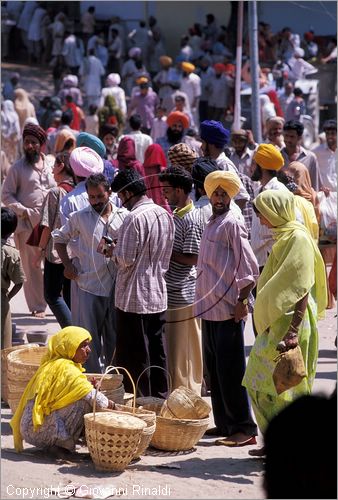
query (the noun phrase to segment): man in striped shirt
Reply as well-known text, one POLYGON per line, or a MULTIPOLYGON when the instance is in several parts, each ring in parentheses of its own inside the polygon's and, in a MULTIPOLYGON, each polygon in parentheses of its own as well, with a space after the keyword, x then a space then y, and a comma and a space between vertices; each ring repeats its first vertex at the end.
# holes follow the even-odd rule
POLYGON ((203 375, 201 337, 201 329, 200 320, 194 317, 193 310, 196 276, 196 267, 200 242, 203 230, 203 225, 190 197, 192 186, 192 176, 188 171, 178 166, 168 168, 159 176, 163 192, 170 205, 174 207, 175 239, 168 272, 166 274, 166 279, 168 291, 168 307, 166 318, 165 334, 167 349, 169 371, 172 379, 173 389, 182 385, 200 394, 203 375))
MULTIPOLYGON (((119 232, 117 243, 113 245, 112 258, 117 267, 115 305, 117 309, 117 326, 116 359, 117 365, 126 367, 135 381, 142 371, 152 365, 166 368, 166 358, 163 346, 163 334, 167 304, 167 290, 164 275, 168 269, 174 238, 174 224, 170 214, 146 196, 146 186, 139 173, 132 169, 119 171, 112 184, 112 190, 117 193, 124 207, 130 210, 119 232)), ((162 369, 160 372, 145 373, 140 380, 139 387, 144 396, 162 397, 167 391, 167 382, 165 373, 162 369)), ((130 382, 125 380, 127 390, 131 390, 130 382)))

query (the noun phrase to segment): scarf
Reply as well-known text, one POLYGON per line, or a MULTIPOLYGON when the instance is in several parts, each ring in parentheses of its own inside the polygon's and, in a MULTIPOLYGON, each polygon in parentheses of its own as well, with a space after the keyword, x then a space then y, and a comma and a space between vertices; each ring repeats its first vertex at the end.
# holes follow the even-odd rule
POLYGON ((14 134, 17 137, 13 140, 19 140, 20 133, 20 129, 19 118, 17 113, 14 108, 14 103, 10 100, 6 100, 2 102, 1 119, 1 135, 6 139, 10 139, 14 134))
POLYGON ((275 243, 257 284, 257 296, 254 311, 254 321, 259 334, 263 333, 276 321, 285 314, 293 310, 297 302, 311 291, 317 304, 318 315, 322 314, 327 304, 326 279, 325 266, 321 255, 317 246, 304 226, 296 221, 295 210, 295 199, 293 194, 287 191, 267 190, 257 196, 254 203, 259 212, 274 226, 272 230, 276 243, 275 243))
POLYGON ((35 398, 32 415, 33 419, 33 425, 35 430, 43 424, 45 417, 54 411, 65 407, 79 400, 88 394, 93 388, 91 384, 82 372, 85 371, 81 364, 72 361, 77 349, 82 342, 86 340, 91 340, 91 334, 86 330, 79 327, 70 326, 63 329, 49 339, 48 346, 48 351, 42 360, 39 368, 28 384, 20 400, 19 406, 10 422, 13 431, 14 443, 15 449, 19 452, 23 450, 22 438, 20 430, 21 419, 25 408, 28 401, 35 398))
POLYGON ((298 189, 295 193, 311 202, 315 207, 319 204, 316 200, 316 192, 312 187, 310 175, 308 170, 305 165, 298 161, 292 161, 286 169, 288 175, 292 176, 294 181, 297 185, 298 189))
POLYGON ((117 152, 118 168, 122 170, 128 168, 133 169, 137 171, 144 177, 145 173, 144 172, 143 164, 136 159, 135 146, 134 140, 130 137, 125 136, 120 140, 117 152))

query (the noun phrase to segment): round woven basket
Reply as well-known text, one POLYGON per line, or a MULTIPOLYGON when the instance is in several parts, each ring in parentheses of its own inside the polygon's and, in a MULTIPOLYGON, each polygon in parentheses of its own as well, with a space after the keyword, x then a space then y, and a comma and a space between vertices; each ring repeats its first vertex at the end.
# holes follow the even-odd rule
POLYGON ((124 402, 124 396, 125 392, 123 384, 121 386, 115 389, 111 390, 101 390, 102 393, 109 399, 113 401, 118 404, 123 404, 124 402))
MULTIPOLYGON (((123 471, 134 457, 140 443, 142 433, 143 429, 147 427, 146 423, 129 412, 122 412, 110 411, 96 412, 96 398, 95 396, 93 407, 93 413, 84 415, 86 440, 91 457, 95 465, 96 469, 110 471, 123 471)), ((135 412, 135 385, 129 373, 126 369, 119 367, 114 367, 108 366, 103 377, 112 370, 121 369, 125 370, 131 381, 134 392, 133 398, 134 402, 133 408, 135 412)))
POLYGON ((4 402, 8 403, 8 363, 7 358, 10 353, 20 349, 35 347, 39 347, 38 344, 24 344, 20 345, 14 346, 1 350, 1 397, 4 402))
POLYGON ((168 414, 161 413, 162 416, 167 416, 169 417, 173 415, 174 418, 185 419, 196 419, 205 418, 209 416, 211 409, 210 405, 201 397, 193 391, 181 385, 170 394, 166 402, 166 409, 168 414))
POLYGON ((157 416, 156 421, 156 430, 152 437, 150 444, 157 449, 169 451, 179 451, 188 450, 195 446, 205 432, 208 427, 209 422, 209 418, 199 419, 195 420, 191 419, 174 419, 157 416))
MULTIPOLYGON (((106 391, 114 390, 120 388, 123 382, 123 374, 113 373, 115 374, 107 374, 105 378, 102 380, 100 389, 103 390, 108 390, 106 391)), ((93 380, 99 381, 102 377, 102 373, 85 373, 86 377, 92 384, 93 380)))
POLYGON ((7 358, 8 376, 8 403, 11 409, 12 413, 14 413, 20 401, 22 395, 28 383, 39 367, 43 356, 47 353, 48 347, 30 347, 23 349, 17 350, 10 353, 7 358))
MULTIPOLYGON (((156 397, 148 396, 142 396, 136 398, 136 406, 141 407, 150 411, 154 411, 159 416, 165 399, 156 397)), ((136 393, 137 393, 139 381, 143 374, 147 371, 153 368, 157 368, 160 369, 166 373, 168 377, 168 390, 169 394, 171 393, 172 383, 170 374, 167 370, 162 367, 155 365, 151 365, 143 370, 140 374, 137 380, 136 385, 136 393)))
POLYGON ((91 413, 84 415, 86 440, 89 452, 97 470, 110 471, 123 471, 134 457, 140 442, 142 432, 146 425, 142 420, 129 414, 119 414, 111 412, 101 412, 97 413, 91 413))

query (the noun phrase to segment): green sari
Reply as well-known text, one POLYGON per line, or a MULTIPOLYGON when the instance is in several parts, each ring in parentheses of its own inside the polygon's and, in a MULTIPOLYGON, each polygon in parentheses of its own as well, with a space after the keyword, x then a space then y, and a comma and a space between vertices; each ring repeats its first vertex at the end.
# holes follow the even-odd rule
POLYGON ((298 397, 311 392, 316 370, 318 351, 318 341, 317 318, 324 311, 327 304, 325 267, 319 250, 305 227, 295 221, 294 196, 289 192, 267 190, 259 195, 254 202, 258 210, 274 227, 273 231, 276 241, 257 284, 257 295, 254 313, 254 319, 258 334, 250 354, 243 382, 248 391, 259 428, 263 433, 271 419, 287 405, 298 397), (308 302, 304 316, 298 330, 298 340, 303 356, 308 375, 295 387, 278 395, 275 388, 272 376, 275 366, 274 359, 278 354, 276 347, 287 333, 293 317, 295 304, 308 294, 308 302))

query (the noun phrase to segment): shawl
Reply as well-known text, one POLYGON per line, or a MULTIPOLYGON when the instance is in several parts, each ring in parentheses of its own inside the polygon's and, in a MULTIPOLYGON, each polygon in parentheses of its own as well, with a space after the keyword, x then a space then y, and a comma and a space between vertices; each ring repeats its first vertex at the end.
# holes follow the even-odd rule
POLYGON ((2 136, 6 139, 10 139, 14 135, 16 136, 14 140, 18 141, 20 136, 20 129, 19 118, 17 113, 14 108, 14 103, 10 100, 6 100, 2 102, 1 119, 1 132, 2 136))
POLYGON ((117 106, 116 101, 113 95, 106 95, 104 102, 104 106, 99 109, 97 114, 98 114, 99 123, 100 127, 106 124, 116 125, 118 128, 122 127, 124 122, 123 115, 119 107, 117 106))
POLYGON ((253 203, 259 211, 273 226, 272 232, 276 240, 257 284, 257 296, 254 311, 254 320, 258 333, 261 334, 280 318, 294 309, 296 303, 311 291, 317 304, 318 315, 322 314, 327 304, 327 294, 325 265, 319 250, 305 226, 296 221, 295 210, 295 198, 293 194, 287 191, 266 190, 257 196, 253 203))
POLYGON ((32 413, 34 429, 36 429, 43 424, 45 417, 54 411, 65 407, 79 400, 88 394, 93 388, 91 384, 82 372, 85 371, 81 364, 76 363, 72 360, 80 344, 86 340, 91 340, 91 334, 86 330, 79 327, 70 326, 63 329, 49 339, 48 346, 48 351, 42 360, 39 368, 28 384, 20 400, 19 406, 10 422, 13 431, 14 443, 16 451, 22 451, 23 448, 20 427, 21 419, 27 402, 35 397, 35 401, 32 413))
POLYGON ((70 140, 72 140, 73 144, 72 145, 68 150, 70 153, 76 146, 76 139, 73 133, 68 129, 63 129, 57 134, 55 144, 55 153, 63 152, 64 150, 65 144, 70 140))
POLYGON ((15 109, 18 115, 20 124, 21 130, 23 130, 25 123, 26 118, 36 118, 36 114, 34 106, 30 100, 28 94, 25 90, 21 88, 17 88, 14 92, 15 97, 14 104, 15 109))
POLYGON ((287 173, 293 177, 294 181, 297 185, 298 189, 295 193, 311 202, 315 207, 319 204, 316 200, 316 192, 312 187, 310 175, 308 170, 306 166, 300 162, 295 161, 290 163, 286 169, 285 169, 287 173))
POLYGON ((162 148, 159 144, 153 144, 147 147, 145 152, 145 156, 143 165, 144 169, 146 175, 144 179, 147 187, 147 195, 152 198, 154 202, 171 213, 171 210, 168 203, 163 194, 158 175, 165 170, 166 166, 166 158, 164 152, 162 148))
POLYGON ((122 137, 119 143, 117 152, 118 168, 122 170, 129 168, 138 171, 143 178, 145 174, 144 171, 143 164, 136 159, 135 149, 135 145, 134 140, 130 137, 126 136, 122 137))

